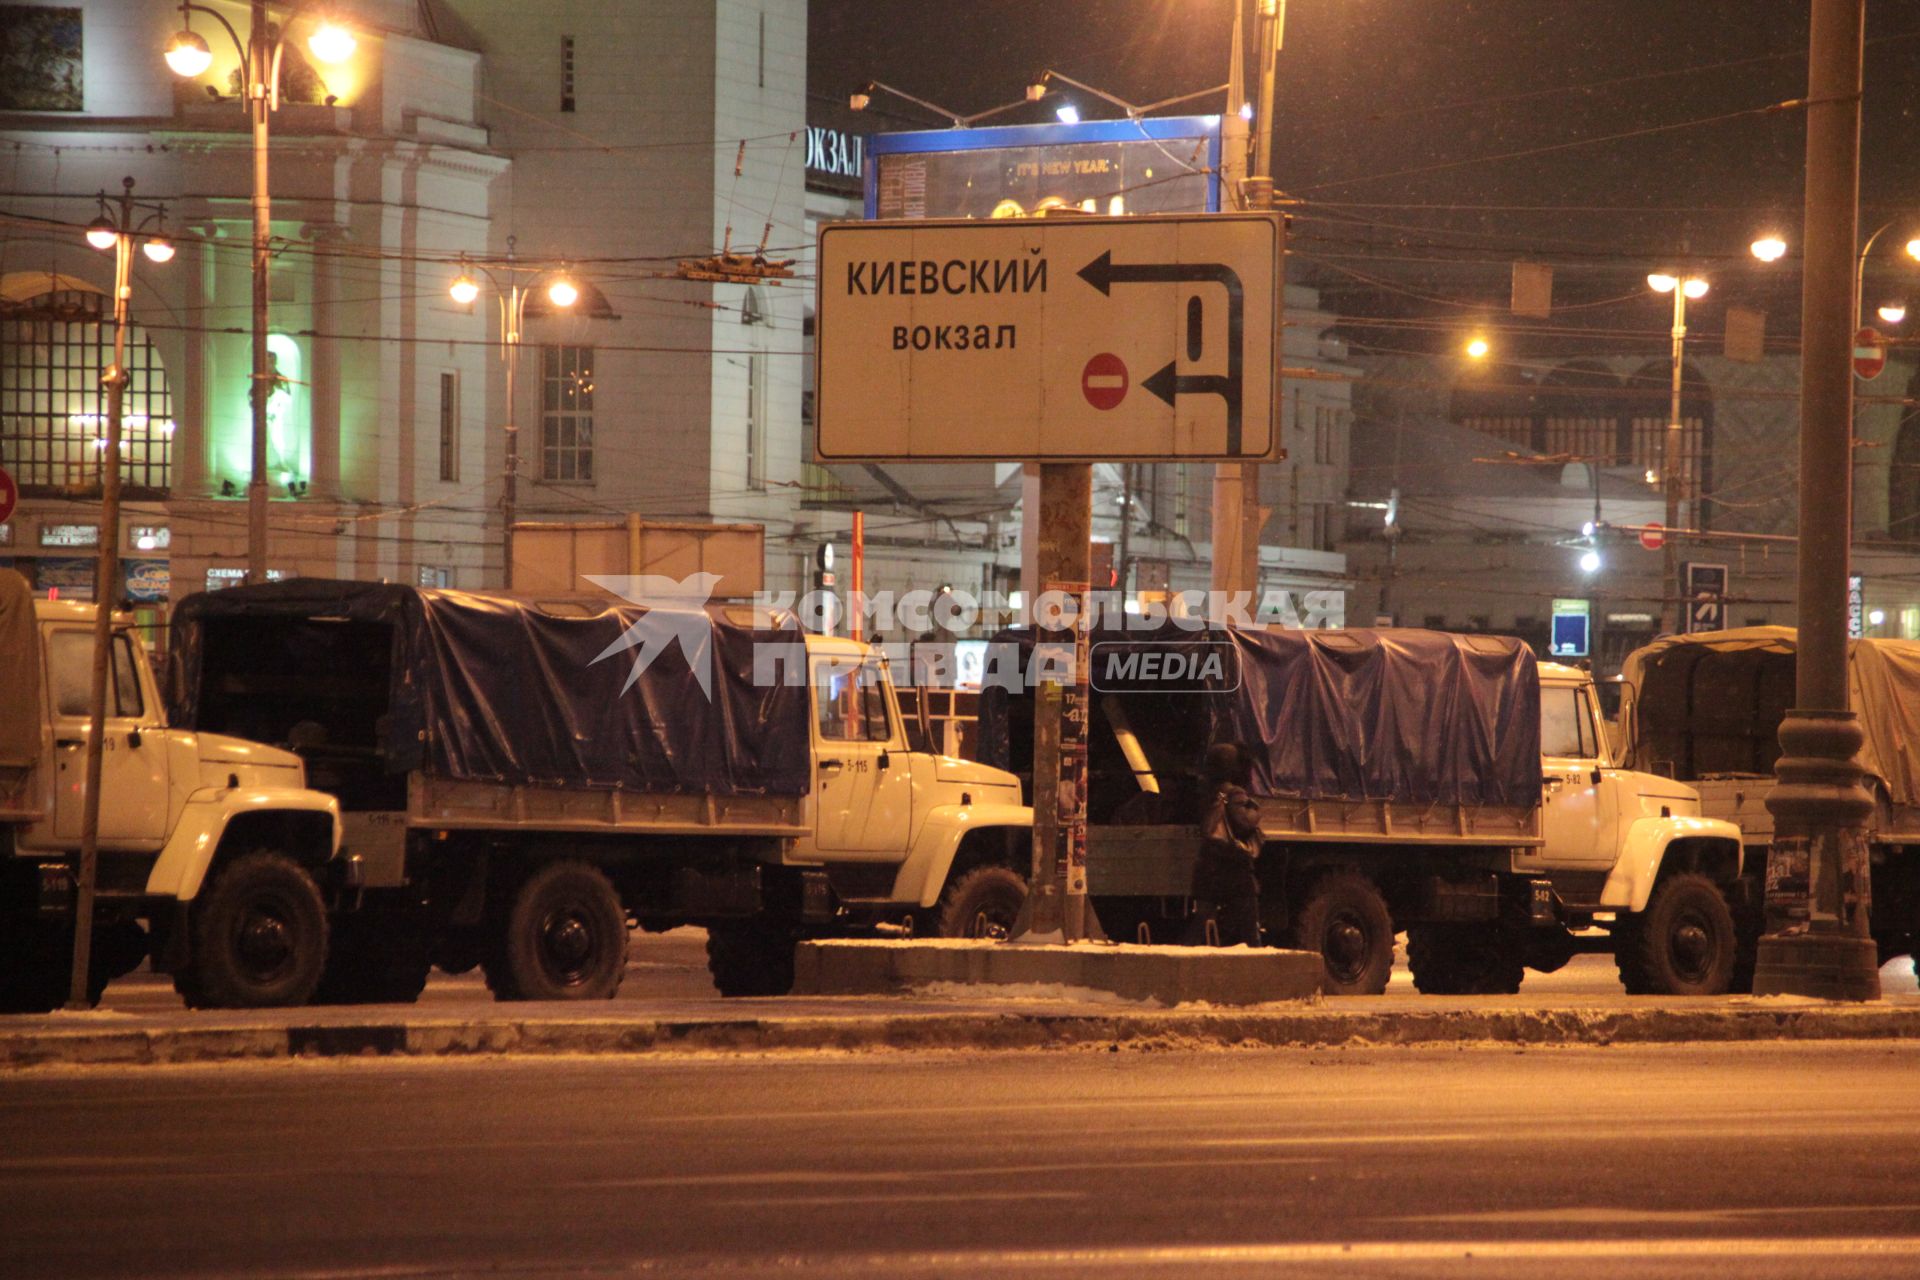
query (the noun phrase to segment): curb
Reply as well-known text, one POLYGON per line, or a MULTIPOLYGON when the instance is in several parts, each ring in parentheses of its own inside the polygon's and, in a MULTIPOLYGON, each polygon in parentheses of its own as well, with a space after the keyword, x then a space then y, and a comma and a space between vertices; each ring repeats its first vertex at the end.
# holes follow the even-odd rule
POLYGON ((65 1028, 0 1031, 0 1069, 56 1065, 157 1065, 361 1056, 417 1058, 561 1054, 616 1055, 820 1051, 1106 1049, 1140 1050, 1496 1044, 1532 1046, 1898 1040, 1920 1040, 1920 1009, 1661 1009, 1618 1011, 1587 1009, 1345 1013, 1319 1005, 1286 1010, 1070 1014, 980 1013, 751 1018, 678 1021, 593 1019, 395 1020, 271 1027, 65 1028))
POLYGON ((1172 946, 1017 944, 981 939, 899 940, 834 939, 801 942, 796 950, 794 993, 816 995, 898 994, 931 983, 952 983, 978 988, 1006 985, 1056 986, 1107 993, 1131 1000, 1149 1000, 1169 1008, 1185 1003, 1246 1006, 1312 998, 1319 993, 1325 969, 1318 952, 1268 948, 1203 948, 1172 946))

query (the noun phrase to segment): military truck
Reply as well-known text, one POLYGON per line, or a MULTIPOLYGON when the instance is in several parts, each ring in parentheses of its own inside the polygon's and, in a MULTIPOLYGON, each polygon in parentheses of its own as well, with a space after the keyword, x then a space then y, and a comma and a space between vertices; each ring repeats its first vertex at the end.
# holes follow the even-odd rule
POLYGON ((344 848, 358 870, 356 896, 337 917, 325 994, 337 999, 412 1000, 435 963, 454 973, 479 965, 497 999, 589 999, 613 996, 624 974, 629 929, 704 925, 714 983, 726 995, 778 994, 790 989, 798 939, 884 929, 976 934, 1000 929, 1021 902, 1013 868, 1029 865, 1031 816, 1014 777, 979 764, 911 750, 885 663, 868 645, 804 633, 791 618, 735 606, 647 608, 596 597, 491 595, 368 583, 300 580, 188 597, 174 613, 173 712, 181 725, 249 734, 292 750, 343 810, 344 848))
MULTIPOLYGON (((1626 661, 1620 726, 1627 759, 1633 767, 1682 781, 1700 793, 1704 813, 1737 823, 1746 842, 1745 871, 1738 904, 1742 975, 1750 979, 1758 937, 1766 927, 1764 894, 1774 821, 1766 806, 1780 752, 1778 729, 1794 699, 1797 632, 1788 627, 1752 627, 1662 639, 1631 654, 1626 661)), ((1876 803, 1869 830, 1870 922, 1883 961, 1912 952, 1920 941, 1920 642, 1866 637, 1849 644, 1849 703, 1860 718, 1866 741, 1858 758, 1876 803)))
MULTIPOLYGON (((144 647, 126 616, 112 619, 108 705, 104 725, 94 928, 87 992, 96 1003, 107 981, 151 957, 193 1006, 240 1007, 301 1004, 317 989, 328 954, 328 907, 356 889, 353 866, 339 857, 341 815, 335 798, 306 788, 298 756, 239 738, 169 726, 144 647)), ((87 603, 35 601, 20 574, 0 569, 0 911, 0 1011, 47 1011, 66 1002, 72 961, 76 870, 82 834, 96 609, 87 603)))
MULTIPOLYGON (((1415 986, 1428 993, 1515 992, 1527 967, 1550 972, 1584 950, 1611 950, 1629 991, 1690 994, 1726 991, 1735 976, 1734 924, 1726 894, 1741 880, 1741 836, 1734 824, 1700 817, 1700 798, 1685 784, 1621 767, 1601 732, 1594 686, 1585 671, 1538 662, 1519 640, 1407 630, 1182 629, 1171 624, 1156 630, 1109 628, 1092 634, 1087 885, 1109 935, 1165 942, 1192 941, 1188 893, 1208 789, 1199 768, 1210 743, 1235 742, 1252 752, 1264 847, 1258 863, 1264 929, 1270 940, 1322 953, 1328 994, 1379 993, 1389 980, 1396 931, 1405 929, 1415 986)), ((1000 685, 983 692, 981 736, 988 761, 1027 775, 1031 700, 1000 685)), ((1011 632, 996 643, 1028 653, 1034 637, 1011 632)))

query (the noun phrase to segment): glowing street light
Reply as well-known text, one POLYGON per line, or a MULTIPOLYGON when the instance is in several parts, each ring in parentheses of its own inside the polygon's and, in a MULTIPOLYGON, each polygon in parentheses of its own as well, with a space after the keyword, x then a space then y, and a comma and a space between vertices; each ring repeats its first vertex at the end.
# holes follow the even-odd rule
POLYGON ((1763 262, 1775 262, 1784 256, 1788 247, 1785 241, 1777 235, 1768 235, 1754 241, 1749 248, 1753 256, 1763 262))
POLYGON ((1468 357, 1477 360, 1486 358, 1492 349, 1488 340, 1483 337, 1475 336, 1466 344, 1465 351, 1468 357))
POLYGON ((177 33, 169 40, 163 55, 169 67, 175 74, 185 78, 196 78, 205 72, 212 63, 212 53, 205 39, 188 28, 177 33))
POLYGON ((321 62, 332 65, 341 63, 351 56, 357 47, 357 40, 350 30, 332 21, 322 21, 308 38, 308 48, 321 62))
POLYGON ((1904 321, 1907 313, 1907 309, 1904 303, 1890 303, 1879 307, 1876 314, 1883 322, 1896 325, 1904 321))
POLYGON ((513 532, 517 503, 518 437, 515 419, 517 367, 527 304, 535 288, 545 281, 544 296, 551 305, 565 310, 580 300, 581 288, 564 269, 549 276, 538 270, 516 266, 512 258, 513 237, 508 238, 509 256, 498 274, 485 264, 468 264, 463 256, 459 273, 449 286, 449 297, 462 306, 473 303, 483 290, 474 270, 490 284, 498 302, 506 376, 505 474, 502 498, 504 585, 512 586, 513 532))
MULTIPOLYGON (((1671 530, 1679 527, 1683 454, 1682 384, 1687 300, 1702 298, 1708 291, 1708 281, 1696 276, 1683 276, 1669 272, 1650 273, 1646 280, 1654 292, 1673 295, 1674 307, 1671 335, 1671 377, 1669 421, 1663 440, 1660 468, 1665 494, 1665 527, 1671 530)), ((1663 595, 1668 600, 1662 607, 1662 630, 1675 632, 1675 603, 1684 593, 1679 582, 1678 541, 1670 534, 1663 540, 1663 595)))

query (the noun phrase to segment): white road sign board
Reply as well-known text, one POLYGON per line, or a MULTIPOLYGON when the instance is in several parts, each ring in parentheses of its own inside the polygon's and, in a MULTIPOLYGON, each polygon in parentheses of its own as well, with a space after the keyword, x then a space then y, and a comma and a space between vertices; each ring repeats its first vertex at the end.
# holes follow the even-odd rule
POLYGON ((828 224, 819 234, 817 291, 816 452, 820 461, 1265 459, 1277 456, 1278 344, 1282 295, 1280 221, 1267 214, 983 221, 908 221, 828 224))

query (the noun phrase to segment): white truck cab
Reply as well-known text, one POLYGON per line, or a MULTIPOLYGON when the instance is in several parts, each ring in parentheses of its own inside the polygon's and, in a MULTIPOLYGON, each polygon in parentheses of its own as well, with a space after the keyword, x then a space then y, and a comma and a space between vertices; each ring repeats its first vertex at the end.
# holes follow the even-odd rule
POLYGON ((883 903, 917 912, 933 911, 940 933, 999 933, 1011 927, 1026 888, 1014 870, 1024 856, 1032 819, 1015 775, 983 764, 911 748, 890 673, 880 652, 852 639, 809 635, 806 640, 813 708, 812 729, 814 788, 809 800, 808 835, 795 842, 789 860, 838 867, 842 900, 883 903), (993 840, 993 874, 949 876, 956 860, 975 835, 968 852, 985 856, 981 841, 993 840), (862 886, 845 868, 861 861, 876 871, 862 886))
MULTIPOLYGON (((156 968, 170 972, 191 1004, 237 1006, 303 1003, 317 983, 326 952, 325 892, 339 887, 340 816, 337 800, 306 788, 304 766, 295 754, 232 737, 170 729, 143 644, 125 616, 114 618, 104 735, 96 887, 94 998, 109 978, 134 967, 151 947, 156 968)), ((0 628, 0 666, 32 684, 20 700, 37 708, 38 749, 0 764, 0 1007, 14 1011, 53 1008, 64 1000, 71 947, 74 883, 84 819, 95 608, 89 604, 30 600, 22 578, 0 574, 0 611, 32 624, 0 628)))
POLYGON ((1673 779, 1620 767, 1603 719, 1591 675, 1571 666, 1543 662, 1539 667, 1542 726, 1542 843, 1517 850, 1512 870, 1550 880, 1563 912, 1577 924, 1609 924, 1623 981, 1630 991, 1685 993, 1727 989, 1735 964, 1734 922, 1724 896, 1741 874, 1741 836, 1734 824, 1702 817, 1699 793, 1673 779))

